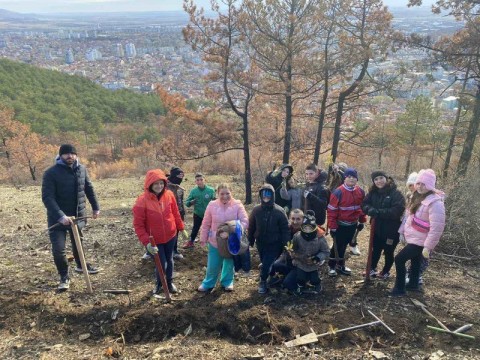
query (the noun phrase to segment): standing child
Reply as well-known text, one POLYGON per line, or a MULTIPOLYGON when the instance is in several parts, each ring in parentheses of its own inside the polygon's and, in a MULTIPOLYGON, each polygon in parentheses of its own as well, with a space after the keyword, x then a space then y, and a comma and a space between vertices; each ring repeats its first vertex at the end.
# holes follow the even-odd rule
POLYGON ((254 207, 249 218, 249 222, 248 235, 250 246, 253 246, 256 240, 258 251, 262 265, 258 290, 259 294, 264 294, 268 291, 267 286, 267 278, 271 273, 271 269, 274 262, 280 255, 285 246, 290 239, 290 232, 288 226, 288 220, 284 209, 275 203, 275 195, 274 188, 268 184, 264 184, 259 191, 259 196, 262 203, 254 207))
POLYGON ((307 288, 308 283, 312 286, 315 293, 321 292, 321 281, 318 272, 318 267, 322 265, 328 257, 330 250, 324 234, 320 235, 317 228, 315 215, 313 211, 309 210, 304 216, 301 231, 295 234, 292 241, 293 243, 292 256, 296 274, 297 285, 296 294, 301 295, 307 288))
POLYGON ((364 199, 365 195, 364 191, 357 185, 358 179, 357 171, 353 168, 347 168, 344 174, 345 178, 344 184, 340 186, 331 194, 327 212, 328 216, 328 224, 334 243, 331 250, 328 275, 333 277, 337 275, 337 271, 345 275, 351 275, 351 269, 345 266, 345 250, 354 237, 356 230, 360 231, 363 230, 366 218, 361 209, 361 205, 364 199), (337 254, 335 251, 335 242, 337 249, 337 254), (339 259, 333 260, 337 256, 339 259))
POLYGON ((279 168, 274 170, 267 174, 265 181, 266 183, 271 185, 274 189, 275 193, 275 203, 288 211, 291 207, 291 201, 285 199, 280 196, 280 190, 283 182, 289 179, 293 174, 294 168, 289 164, 282 164, 279 168))
POLYGON ((408 215, 399 229, 399 233, 404 236, 407 245, 395 256, 396 276, 395 287, 390 292, 390 296, 405 296, 406 290, 415 291, 420 291, 419 281, 420 267, 422 256, 428 259, 432 251, 438 243, 443 232, 445 224, 445 209, 442 197, 436 193, 435 185, 436 181, 436 177, 435 172, 431 169, 426 169, 419 172, 415 186, 415 192, 412 197, 410 206, 407 212, 408 215), (405 283, 406 270, 405 263, 411 259, 411 274, 409 284, 405 283))
POLYGON ((327 177, 327 173, 321 170, 317 165, 312 163, 306 167, 305 174, 306 182, 303 195, 304 196, 303 203, 303 207, 304 211, 309 210, 314 210, 317 225, 322 225, 325 223, 326 215, 326 211, 329 199, 330 193, 325 184, 327 177))
POLYGON ((362 209, 365 214, 375 219, 372 259, 370 277, 378 277, 382 279, 388 279, 390 275, 390 270, 394 262, 394 252, 399 240, 398 230, 401 224, 401 218, 405 210, 405 200, 402 194, 398 189, 393 179, 387 175, 384 171, 374 171, 371 175, 373 184, 363 202, 362 209), (377 273, 377 266, 381 256, 383 250, 385 260, 384 267, 380 273, 377 273))
MULTIPOLYGON (((167 179, 167 188, 174 194, 182 221, 184 221, 185 217, 185 210, 183 201, 185 189, 179 185, 182 183, 184 176, 184 172, 181 168, 173 166, 171 169, 167 179)), ((178 233, 174 243, 173 256, 175 260, 179 260, 183 259, 183 255, 178 251, 178 233)))
POLYGON ((215 191, 213 187, 206 185, 204 177, 202 173, 197 173, 195 176, 195 182, 196 186, 191 190, 184 204, 188 207, 194 206, 193 213, 193 226, 189 241, 184 244, 183 248, 190 248, 194 247, 194 242, 200 229, 202 223, 206 208, 209 202, 215 199, 215 191))
MULTIPOLYGON (((166 280, 170 293, 176 293, 177 289, 172 282, 173 272, 173 250, 178 232, 186 233, 173 193, 166 188, 167 179, 162 170, 151 170, 147 172, 144 184, 144 191, 137 199, 133 208, 133 225, 136 233, 140 241, 151 255, 158 253, 160 257, 161 265, 166 275, 166 280), (156 245, 152 246, 150 242, 150 237, 153 237, 156 245)), ((154 294, 160 294, 162 285, 159 273, 155 270, 157 280, 154 294)))

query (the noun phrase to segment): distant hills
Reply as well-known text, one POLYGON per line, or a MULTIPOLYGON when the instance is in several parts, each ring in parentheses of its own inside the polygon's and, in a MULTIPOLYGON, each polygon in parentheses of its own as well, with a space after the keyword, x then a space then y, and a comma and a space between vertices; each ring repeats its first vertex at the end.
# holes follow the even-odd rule
POLYGON ((74 131, 84 131, 90 134, 99 134, 106 124, 117 123, 135 124, 149 122, 153 115, 163 114, 165 110, 157 94, 138 94, 128 90, 110 91, 85 78, 65 74, 57 71, 43 69, 5 59, 0 59, 0 106, 15 109, 15 118, 23 123, 30 124, 33 131, 45 135, 74 131))
POLYGON ((29 14, 25 14, 9 11, 4 9, 0 9, 0 21, 9 21, 30 20, 36 20, 35 16, 29 14))

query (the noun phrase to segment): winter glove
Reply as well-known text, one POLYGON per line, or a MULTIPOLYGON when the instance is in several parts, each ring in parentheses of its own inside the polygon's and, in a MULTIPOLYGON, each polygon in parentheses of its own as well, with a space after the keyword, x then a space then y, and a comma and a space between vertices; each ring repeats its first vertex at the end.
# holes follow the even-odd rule
POLYGON ((430 252, 427 248, 423 248, 422 253, 422 255, 425 259, 429 259, 430 253, 430 252))
POLYGON ((363 230, 364 229, 364 225, 363 223, 359 223, 357 226, 357 229, 359 232, 363 230))
POLYGON ((65 216, 64 216, 58 220, 58 222, 65 226, 68 226, 73 224, 73 222, 69 217, 65 216))
POLYGON ((185 229, 181 231, 180 234, 184 240, 190 239, 189 238, 189 236, 186 230, 185 229))
POLYGON ((152 255, 154 255, 158 253, 158 248, 156 246, 152 246, 149 242, 146 247, 147 251, 152 255))
POLYGON ((377 217, 379 215, 379 211, 375 208, 372 207, 368 209, 367 214, 368 216, 373 217, 377 217))
POLYGON ((405 238, 404 234, 400 234, 399 236, 399 240, 402 245, 407 245, 407 242, 405 238))

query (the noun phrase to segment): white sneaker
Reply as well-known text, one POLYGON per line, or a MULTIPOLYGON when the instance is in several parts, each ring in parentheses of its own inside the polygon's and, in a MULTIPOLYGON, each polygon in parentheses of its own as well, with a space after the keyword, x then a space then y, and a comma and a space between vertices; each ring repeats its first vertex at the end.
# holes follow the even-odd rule
POLYGON ((328 272, 328 274, 330 277, 334 277, 337 276, 337 272, 335 268, 330 268, 328 272))
POLYGON ((184 256, 183 255, 179 253, 175 253, 174 255, 173 253, 173 259, 176 260, 180 260, 184 258, 184 256))
POLYGON ((60 282, 58 286, 58 290, 62 291, 69 290, 70 280, 68 276, 64 278, 61 278, 60 282))
POLYGON ((153 256, 151 255, 149 254, 151 253, 146 252, 142 257, 141 259, 144 260, 153 260, 153 256))
POLYGON ((358 247, 358 245, 354 246, 350 246, 350 252, 352 255, 359 256, 361 255, 361 253, 358 247))

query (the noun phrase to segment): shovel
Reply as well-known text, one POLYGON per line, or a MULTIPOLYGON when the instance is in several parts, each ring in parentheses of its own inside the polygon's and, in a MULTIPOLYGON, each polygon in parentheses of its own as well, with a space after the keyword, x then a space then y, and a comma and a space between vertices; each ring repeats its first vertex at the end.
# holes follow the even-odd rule
MULTIPOLYGON (((154 257, 155 265, 158 272, 162 284, 162 288, 165 296, 165 300, 168 302, 171 302, 171 299, 167 284, 165 275, 160 259, 158 252, 154 255, 154 257)), ((156 245, 153 236, 150 236, 150 244, 155 247, 156 245)))
POLYGON ((89 277, 87 265, 84 254, 81 240, 77 224, 78 220, 80 220, 83 218, 79 218, 71 217, 72 222, 73 220, 73 225, 71 225, 72 232, 73 234, 75 243, 80 261, 82 268, 83 273, 87 288, 88 293, 93 293, 91 282, 89 277))

